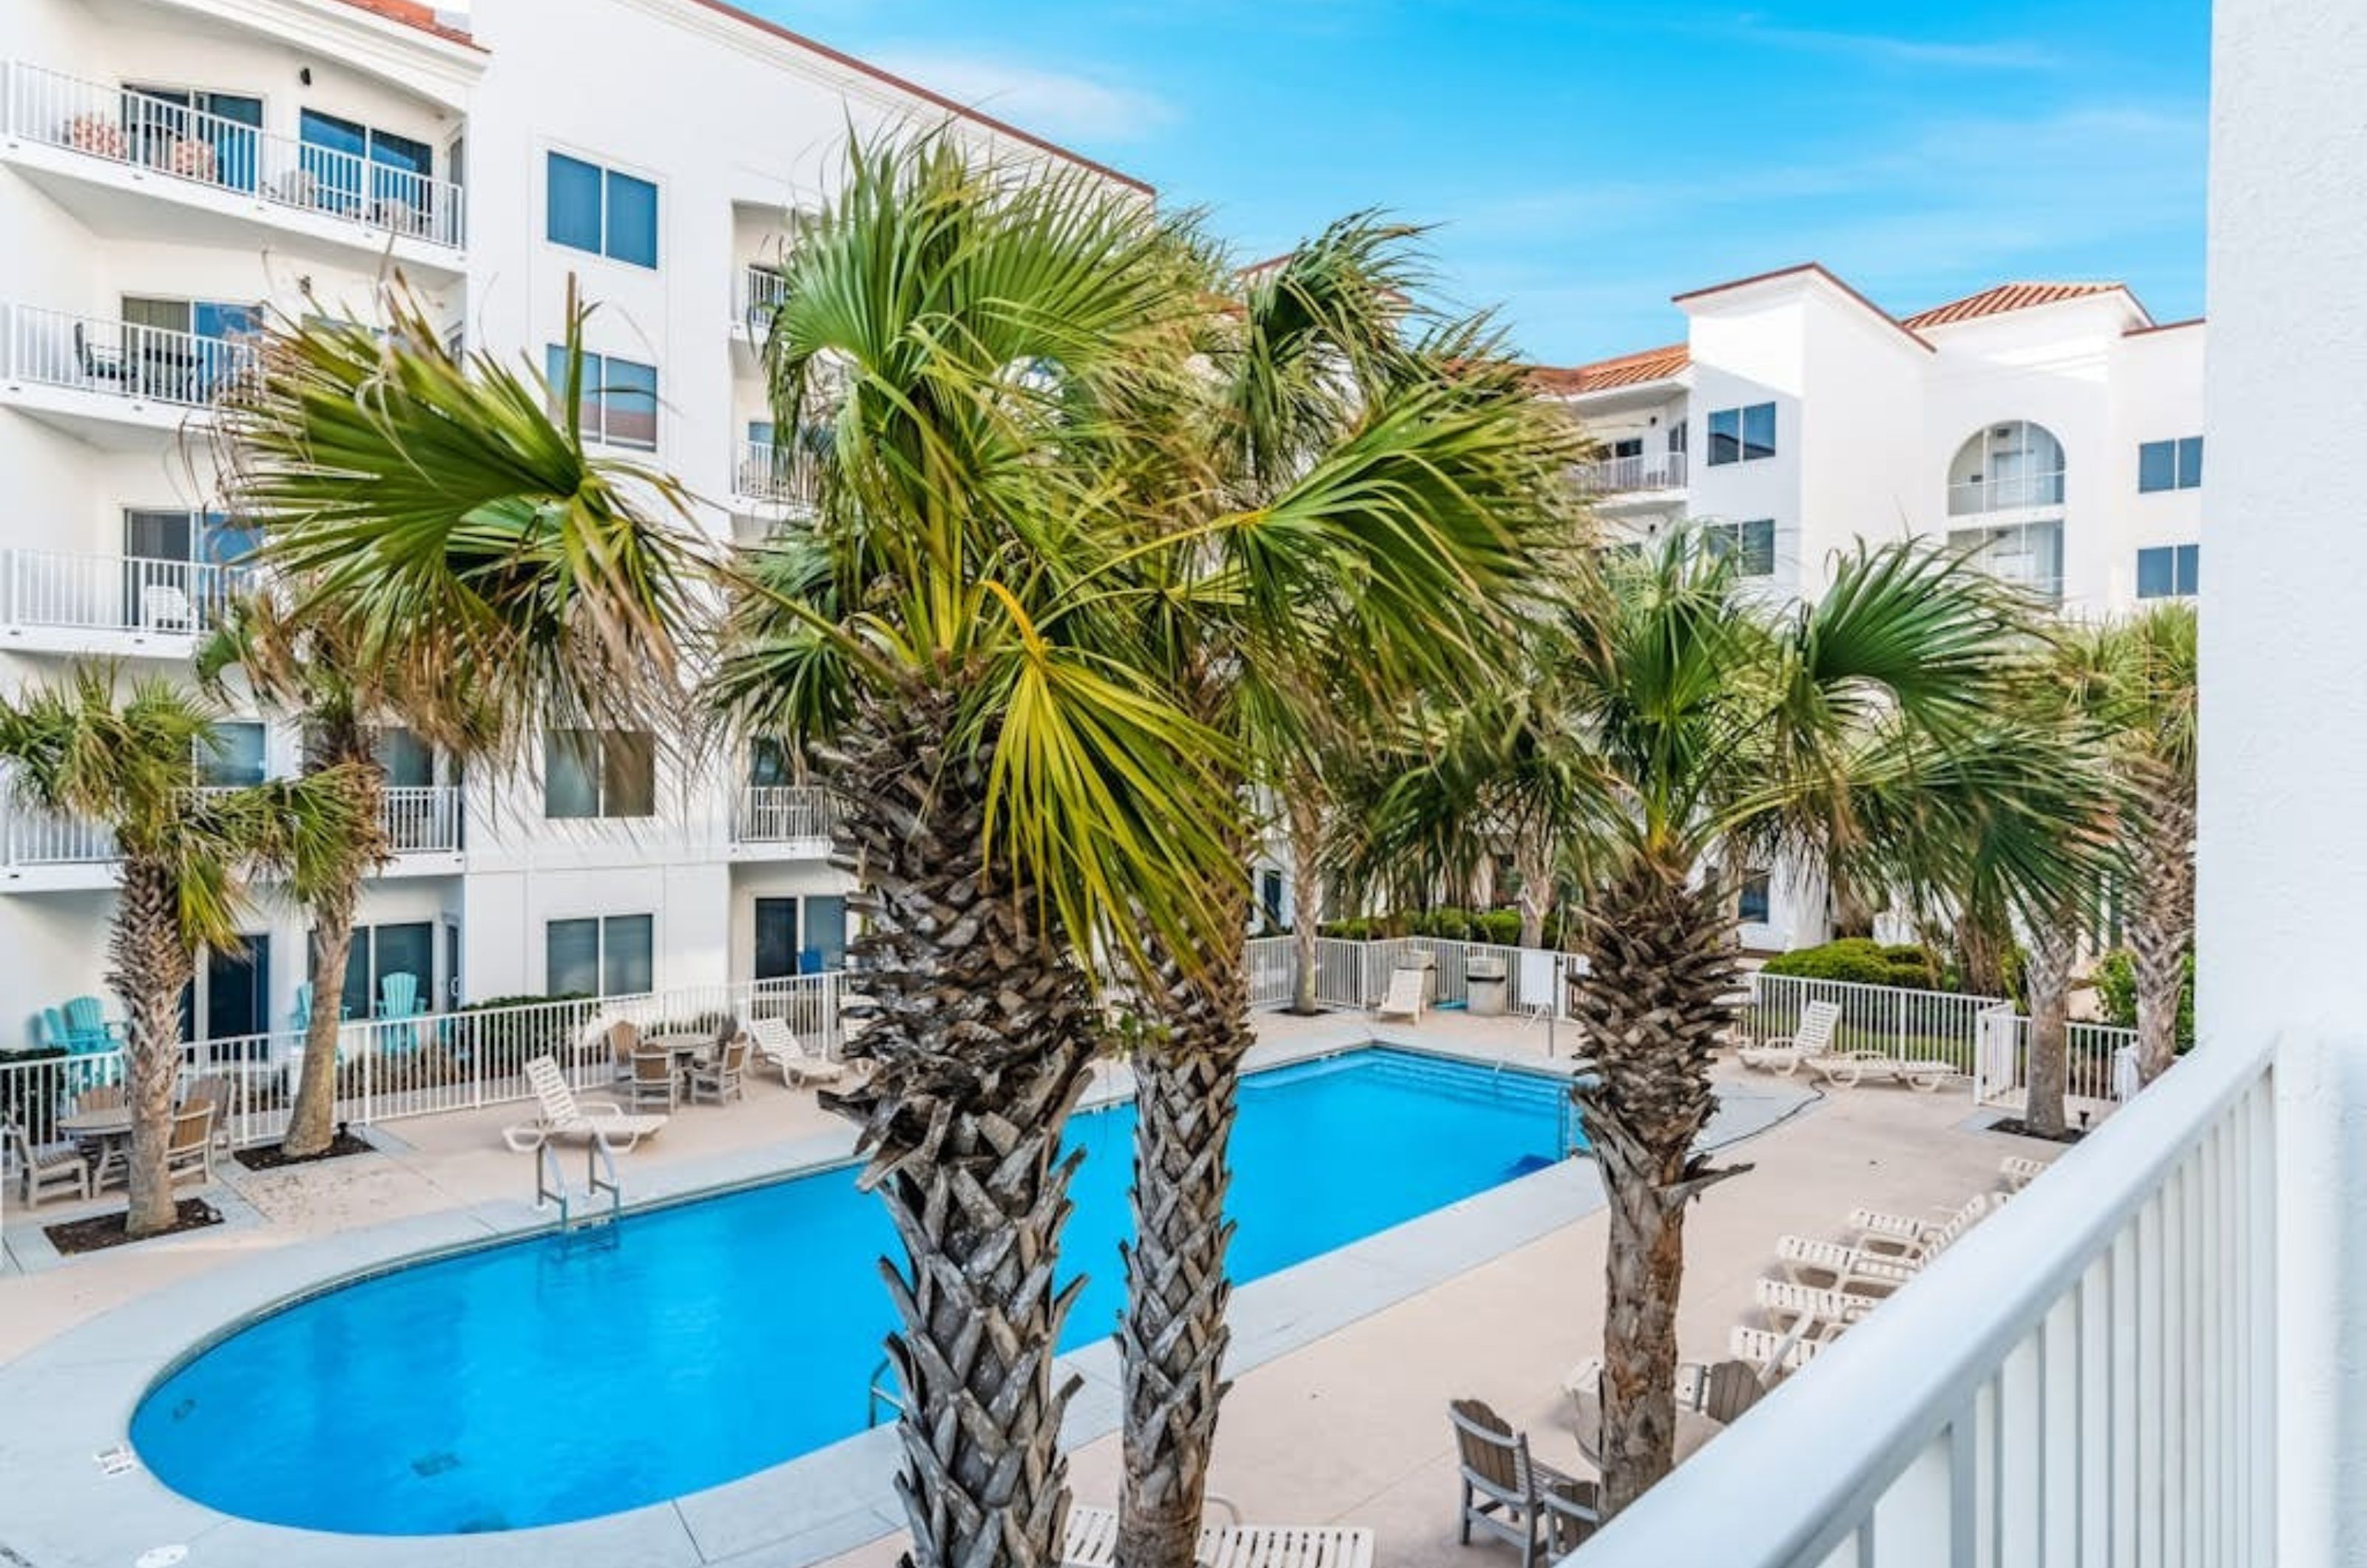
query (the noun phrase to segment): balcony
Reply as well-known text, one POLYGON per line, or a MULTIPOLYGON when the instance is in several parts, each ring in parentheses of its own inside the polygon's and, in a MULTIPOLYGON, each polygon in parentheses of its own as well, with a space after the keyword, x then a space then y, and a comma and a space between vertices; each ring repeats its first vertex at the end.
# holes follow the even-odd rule
POLYGON ((197 638, 210 631, 229 601, 252 588, 256 569, 176 560, 22 550, 0 551, 0 647, 17 651, 186 659, 197 638))
POLYGON ((1656 455, 1618 457, 1576 466, 1572 478, 1581 493, 1597 499, 1680 491, 1687 486, 1687 453, 1669 452, 1656 455))
POLYGON ((744 333, 751 344, 760 348, 767 333, 772 314, 786 297, 786 281, 776 267, 747 263, 741 267, 735 292, 735 333, 744 333))
POLYGON ((464 239, 464 194, 459 186, 361 154, 294 138, 125 87, 82 80, 20 61, 8 62, 5 130, 0 130, 0 153, 38 177, 53 195, 99 227, 144 238, 234 239, 233 226, 261 221, 375 257, 393 244, 401 258, 457 272, 464 239), (120 197, 126 190, 152 194, 185 208, 185 222, 160 228, 149 215, 125 210, 120 197))
POLYGON ((747 442, 739 445, 734 465, 733 491, 736 497, 775 506, 810 507, 814 493, 813 465, 810 455, 792 447, 783 447, 771 443, 747 442))
MULTIPOLYGON (((1749 1568, 1846 1563, 1857 1568, 1946 1563, 2270 1563, 2277 1562, 2279 1406, 2312 1393, 2281 1387, 2279 1373, 2278 1085, 2271 1049, 2223 1042, 2197 1050, 1735 1424, 1614 1521, 1578 1554, 1583 1568, 1656 1568, 1701 1562, 1749 1568)), ((2322 1258, 2304 1264, 2313 1286, 2338 1265, 2322 1258)), ((2327 1365, 2316 1375, 2339 1387, 2344 1370, 2327 1365)), ((2330 1092, 2315 1082, 2287 1091, 2298 1097, 2330 1092)))
POLYGON ((0 370, 0 395, 29 411, 104 444, 125 424, 176 432, 253 371, 256 361, 252 344, 239 337, 214 336, 20 305, 6 307, 6 370, 0 370))
POLYGON ((824 790, 809 786, 747 785, 742 789, 735 809, 732 836, 734 850, 761 849, 778 858, 821 858, 830 852, 835 816, 824 790))
MULTIPOLYGON (((103 887, 111 884, 118 856, 111 830, 98 823, 8 808, 0 817, 0 891, 59 891, 103 887)), ((464 846, 464 804, 459 785, 389 788, 381 805, 381 822, 393 857, 380 871, 383 875, 433 874, 439 868, 416 857, 459 854, 464 846)))
POLYGON ((2059 468, 2050 472, 1976 478, 1948 485, 1948 514, 1953 517, 2025 509, 2059 506, 2064 502, 2065 473, 2059 468))

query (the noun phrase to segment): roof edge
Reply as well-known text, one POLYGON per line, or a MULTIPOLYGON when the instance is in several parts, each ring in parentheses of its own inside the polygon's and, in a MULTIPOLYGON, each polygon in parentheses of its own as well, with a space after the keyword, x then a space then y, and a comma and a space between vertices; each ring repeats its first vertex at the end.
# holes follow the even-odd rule
POLYGON ((1670 296, 1671 302, 1682 306, 1687 301, 1793 276, 1809 276, 1821 279, 1923 351, 1937 354, 1937 347, 1821 264, 1813 260, 1670 296))

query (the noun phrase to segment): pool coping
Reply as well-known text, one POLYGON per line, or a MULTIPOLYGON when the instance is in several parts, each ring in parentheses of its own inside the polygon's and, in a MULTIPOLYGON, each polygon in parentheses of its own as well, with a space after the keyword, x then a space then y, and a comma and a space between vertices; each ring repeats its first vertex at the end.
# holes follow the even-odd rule
MULTIPOLYGON (((566 1561, 573 1568, 800 1568, 905 1528, 893 1486, 898 1446, 885 1425, 717 1487, 597 1518, 478 1536, 366 1536, 335 1534, 241 1519, 177 1495, 141 1465, 108 1475, 98 1456, 129 1446, 130 1422, 141 1398, 165 1371, 258 1315, 368 1273, 549 1230, 551 1217, 521 1201, 496 1201, 440 1212, 292 1245, 150 1293, 59 1335, 0 1367, 0 1409, 42 1414, 0 1426, 0 1546, 37 1568, 119 1568, 157 1547, 186 1546, 188 1564, 296 1562, 312 1568, 470 1568, 529 1560, 566 1561)), ((1227 1372, 1236 1377, 1567 1225, 1603 1206, 1602 1188, 1591 1161, 1570 1160, 1497 1186, 1235 1289, 1229 1313, 1233 1339, 1227 1372)), ((844 1164, 853 1153, 851 1128, 684 1162, 636 1180, 629 1213, 844 1164)), ((1337 1025, 1252 1049, 1251 1071, 1375 1045, 1512 1070, 1568 1074, 1570 1059, 1531 1063, 1342 1016, 1337 1025)), ((1059 1368, 1082 1380, 1062 1430, 1070 1450, 1118 1428, 1117 1347, 1105 1339, 1060 1358, 1059 1368)), ((1706 1142, 1719 1146, 1758 1134, 1814 1104, 1814 1092, 1782 1082, 1724 1084, 1706 1142)), ((1129 1097, 1129 1077, 1121 1066, 1104 1070, 1083 1102, 1089 1109, 1129 1097)))

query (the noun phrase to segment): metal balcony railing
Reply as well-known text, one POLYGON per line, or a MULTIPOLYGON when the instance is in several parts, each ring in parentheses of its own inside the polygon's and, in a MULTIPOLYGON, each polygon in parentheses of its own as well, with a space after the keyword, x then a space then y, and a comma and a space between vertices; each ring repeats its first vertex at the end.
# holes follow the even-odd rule
POLYGON ((2051 472, 1981 478, 1952 483, 1948 489, 1948 512, 1952 517, 1995 512, 2059 505, 2064 502, 2065 473, 2059 469, 2051 472))
POLYGON ((76 78, 17 60, 8 62, 6 130, 8 138, 60 148, 88 158, 254 198, 280 209, 333 217, 454 250, 464 244, 464 192, 455 185, 353 152, 291 138, 136 90, 76 78))
POLYGON ((1687 483, 1687 455, 1682 451, 1615 457, 1579 465, 1574 471, 1575 481, 1583 492, 1595 495, 1683 489, 1687 483))
POLYGON ((455 785, 391 787, 384 792, 381 818, 389 846, 396 854, 456 852, 464 847, 462 791, 455 785))
POLYGON ((735 811, 734 840, 742 843, 828 843, 836 821, 825 791, 809 786, 750 786, 743 787, 735 811))
POLYGON ((783 503, 810 503, 814 492, 811 459, 798 449, 768 443, 748 442, 740 446, 735 464, 734 492, 744 497, 783 503))
POLYGON ((11 382, 55 387, 137 401, 159 402, 194 408, 207 407, 253 372, 255 361, 253 346, 242 338, 204 336, 187 332, 18 305, 8 307, 6 377, 11 382))
MULTIPOLYGON (((105 864, 119 858, 111 830, 101 823, 11 808, 0 819, 0 864, 13 868, 105 864)), ((464 847, 463 792, 456 785, 390 788, 382 800, 381 818, 389 846, 395 854, 454 852, 464 847)))
POLYGON ((211 629, 231 600, 250 589, 257 579, 257 568, 174 560, 13 549, 0 552, 0 624, 17 627, 197 636, 211 629))
POLYGON ((739 319, 752 335, 761 343, 769 330, 772 315, 786 296, 786 284, 780 272, 770 266, 755 264, 744 264, 741 269, 738 289, 739 319))

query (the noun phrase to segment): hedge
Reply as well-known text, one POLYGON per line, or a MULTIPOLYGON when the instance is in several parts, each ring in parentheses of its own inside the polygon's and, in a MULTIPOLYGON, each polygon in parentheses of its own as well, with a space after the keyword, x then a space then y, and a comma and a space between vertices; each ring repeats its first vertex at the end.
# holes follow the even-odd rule
POLYGON ((1763 965, 1766 974, 1823 980, 1927 990, 1941 989, 1941 965, 1931 951, 1916 945, 1886 945, 1863 938, 1850 938, 1780 954, 1763 965))

